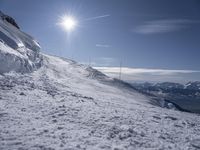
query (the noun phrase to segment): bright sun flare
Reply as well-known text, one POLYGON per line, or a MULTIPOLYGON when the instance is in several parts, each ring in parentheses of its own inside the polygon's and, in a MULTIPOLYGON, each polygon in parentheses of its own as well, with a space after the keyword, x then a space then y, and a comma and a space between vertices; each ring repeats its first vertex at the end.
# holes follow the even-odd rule
POLYGON ((63 28, 67 31, 71 31, 74 30, 75 26, 76 28, 77 22, 72 16, 65 16, 63 17, 62 18, 61 23, 60 23, 63 28))

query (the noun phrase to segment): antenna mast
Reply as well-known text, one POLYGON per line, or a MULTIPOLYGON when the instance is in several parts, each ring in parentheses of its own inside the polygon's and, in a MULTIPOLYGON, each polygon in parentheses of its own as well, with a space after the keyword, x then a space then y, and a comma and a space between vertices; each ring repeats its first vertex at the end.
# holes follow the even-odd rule
POLYGON ((122 61, 120 61, 120 69, 119 76, 119 80, 121 80, 122 68, 122 61))

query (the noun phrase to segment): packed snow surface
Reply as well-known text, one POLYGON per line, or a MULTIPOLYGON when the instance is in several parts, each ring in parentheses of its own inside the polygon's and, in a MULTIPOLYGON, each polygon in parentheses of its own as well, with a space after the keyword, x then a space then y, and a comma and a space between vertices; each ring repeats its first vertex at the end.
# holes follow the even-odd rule
POLYGON ((9 73, 0 77, 0 149, 4 150, 23 149, 103 149, 182 149, 196 149, 200 147, 200 124, 199 115, 160 108, 147 103, 149 99, 123 84, 105 76, 97 71, 71 61, 52 56, 44 55, 44 65, 36 71, 28 74, 9 73))

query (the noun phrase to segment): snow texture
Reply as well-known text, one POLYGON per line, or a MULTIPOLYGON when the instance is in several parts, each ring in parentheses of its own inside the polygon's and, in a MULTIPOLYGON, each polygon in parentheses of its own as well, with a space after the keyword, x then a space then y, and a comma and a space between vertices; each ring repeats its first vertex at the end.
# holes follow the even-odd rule
POLYGON ((4 150, 23 149, 64 149, 105 149, 103 150, 114 149, 178 149, 182 150, 187 149, 198 149, 200 146, 200 126, 199 115, 195 114, 160 108, 147 103, 150 99, 138 93, 129 87, 125 88, 125 84, 116 81, 103 75, 97 71, 69 60, 65 60, 52 56, 44 55, 44 65, 36 71, 28 74, 8 73, 0 77, 0 149, 4 150))

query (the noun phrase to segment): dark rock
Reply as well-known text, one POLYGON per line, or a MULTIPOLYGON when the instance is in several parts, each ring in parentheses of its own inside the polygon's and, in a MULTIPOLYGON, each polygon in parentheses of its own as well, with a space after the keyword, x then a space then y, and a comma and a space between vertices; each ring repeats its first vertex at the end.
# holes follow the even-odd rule
POLYGON ((45 134, 46 133, 50 131, 47 129, 44 130, 45 134))
POLYGON ((0 11, 0 15, 2 19, 3 20, 11 24, 17 28, 20 29, 20 28, 16 22, 13 18, 9 16, 4 14, 0 11))
POLYGON ((59 127, 56 129, 61 130, 63 129, 63 127, 59 127))
POLYGON ((19 95, 25 96, 25 93, 23 92, 22 91, 19 95))
POLYGON ((51 121, 54 123, 56 123, 58 121, 55 119, 51 121))

